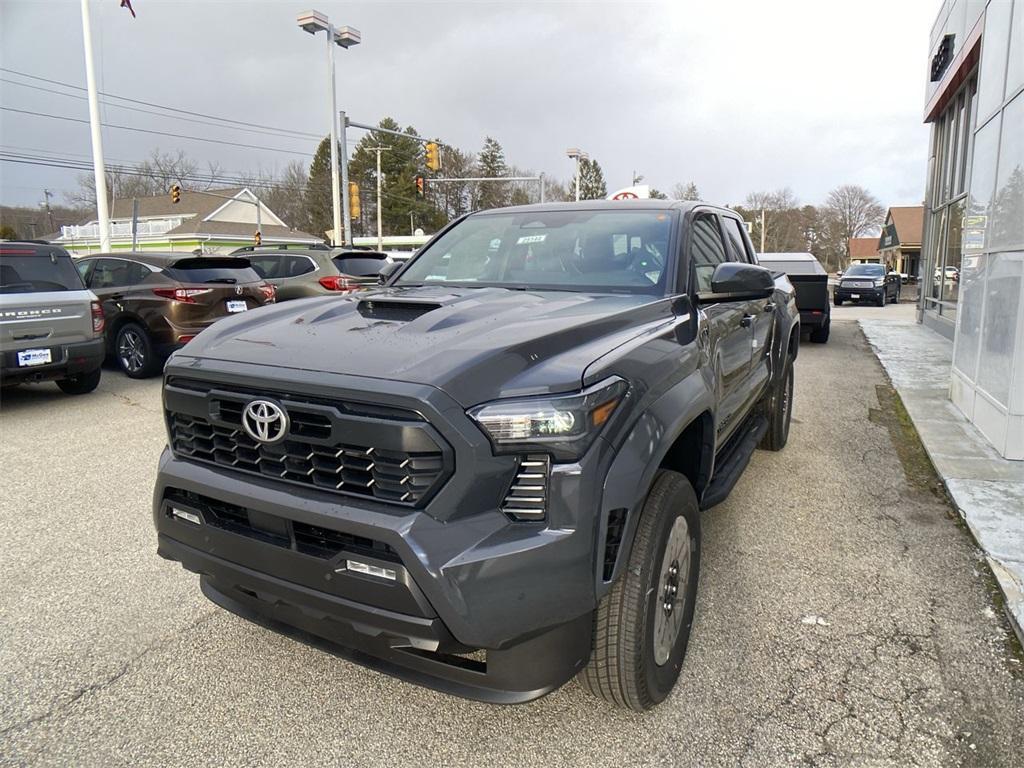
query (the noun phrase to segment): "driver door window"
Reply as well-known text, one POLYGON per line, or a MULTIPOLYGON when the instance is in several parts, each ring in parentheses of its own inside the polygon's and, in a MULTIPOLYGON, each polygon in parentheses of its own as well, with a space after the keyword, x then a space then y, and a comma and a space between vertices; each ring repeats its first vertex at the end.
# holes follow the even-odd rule
POLYGON ((690 253, 696 291, 701 294, 711 292, 711 279, 716 267, 727 260, 726 253, 716 215, 708 213, 697 215, 693 220, 690 245, 690 253))

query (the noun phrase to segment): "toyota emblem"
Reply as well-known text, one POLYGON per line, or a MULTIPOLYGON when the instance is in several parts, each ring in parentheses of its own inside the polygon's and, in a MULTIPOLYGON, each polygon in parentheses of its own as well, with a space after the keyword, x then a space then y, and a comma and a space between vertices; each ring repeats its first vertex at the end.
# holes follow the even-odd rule
POLYGON ((247 434, 257 441, 264 443, 272 443, 277 442, 284 438, 288 430, 288 417, 286 412, 276 403, 266 400, 254 400, 247 404, 242 415, 242 425, 247 434))

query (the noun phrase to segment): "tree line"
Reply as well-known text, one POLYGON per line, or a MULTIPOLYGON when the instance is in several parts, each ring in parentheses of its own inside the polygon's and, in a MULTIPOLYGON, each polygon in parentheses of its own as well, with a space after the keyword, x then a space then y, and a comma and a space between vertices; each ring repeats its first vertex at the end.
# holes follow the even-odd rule
MULTIPOLYGON (((422 137, 413 126, 402 127, 390 116, 378 122, 378 128, 399 132, 402 136, 369 130, 357 141, 349 162, 349 178, 359 188, 359 215, 351 220, 355 237, 376 234, 376 148, 381 148, 381 217, 384 234, 411 234, 418 228, 429 234, 469 211, 540 202, 540 184, 532 181, 434 181, 440 177, 451 179, 539 176, 538 172, 509 163, 499 141, 488 135, 477 153, 440 142, 441 170, 432 173, 425 168, 422 137), (417 177, 424 180, 422 195, 417 188, 417 177)), ((321 236, 332 227, 332 199, 329 137, 322 139, 308 168, 299 160, 280 168, 230 176, 217 162, 202 165, 182 152, 166 153, 155 149, 147 160, 132 167, 107 170, 108 201, 165 194, 174 183, 187 190, 249 186, 289 227, 321 236)), ((848 239, 878 233, 886 211, 866 189, 851 184, 834 187, 821 205, 802 204, 789 188, 749 193, 742 204, 733 206, 750 224, 752 241, 759 250, 762 242, 762 210, 764 225, 763 239, 765 252, 811 251, 830 269, 842 268, 849 261, 848 239)), ((580 159, 579 195, 581 200, 602 199, 609 193, 603 171, 596 158, 580 159)), ((80 213, 79 220, 91 217, 95 207, 95 188, 91 174, 82 174, 60 218, 80 213)), ((40 219, 32 209, 7 208, 0 212, 5 235, 29 237, 25 223, 40 219)), ((545 175, 545 200, 558 201, 575 200, 575 178, 559 179, 545 175)), ((693 180, 675 184, 667 194, 653 187, 650 196, 663 199, 698 200, 701 194, 693 180)), ((40 236, 48 233, 46 222, 32 228, 40 236)))

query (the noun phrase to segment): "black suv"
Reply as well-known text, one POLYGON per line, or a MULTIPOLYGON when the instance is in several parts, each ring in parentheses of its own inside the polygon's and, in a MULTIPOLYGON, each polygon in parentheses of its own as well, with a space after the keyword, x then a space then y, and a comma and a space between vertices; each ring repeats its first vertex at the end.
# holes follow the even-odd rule
POLYGON ((665 699, 679 675, 693 618, 700 559, 701 511, 725 499, 758 445, 777 451, 787 442, 800 326, 791 284, 758 265, 742 222, 733 211, 701 204, 647 201, 530 206, 475 213, 448 226, 374 291, 286 304, 218 323, 169 359, 163 397, 170 444, 161 457, 153 502, 159 554, 199 573, 204 594, 231 611, 415 682, 489 701, 519 703, 549 693, 576 675, 588 690, 622 706, 643 710, 665 699))

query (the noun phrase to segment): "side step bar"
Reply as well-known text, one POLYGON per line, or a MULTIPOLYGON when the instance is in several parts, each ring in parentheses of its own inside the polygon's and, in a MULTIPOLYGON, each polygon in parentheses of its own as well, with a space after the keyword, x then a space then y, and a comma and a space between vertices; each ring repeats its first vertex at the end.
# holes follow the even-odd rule
POLYGON ((732 447, 723 455, 716 458, 713 479, 704 491, 700 506, 703 511, 719 504, 725 500, 739 479, 749 462, 751 456, 768 428, 768 420, 762 415, 757 415, 749 420, 742 428, 741 432, 732 443, 732 447))

